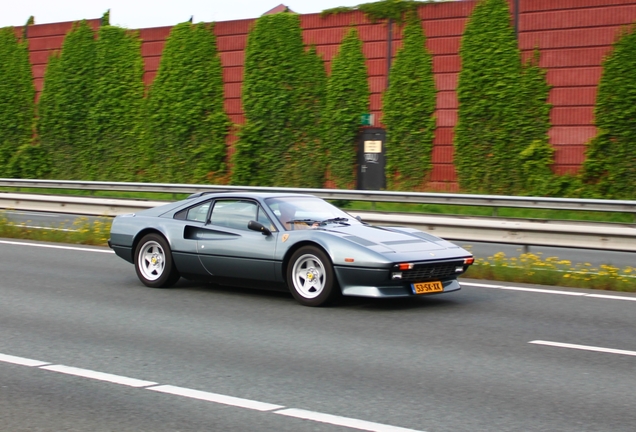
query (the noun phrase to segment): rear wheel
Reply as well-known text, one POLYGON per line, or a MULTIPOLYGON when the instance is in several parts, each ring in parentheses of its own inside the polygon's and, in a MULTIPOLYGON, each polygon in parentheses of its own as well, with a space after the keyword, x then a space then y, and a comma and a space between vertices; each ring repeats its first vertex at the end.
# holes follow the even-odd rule
POLYGON ((292 294, 299 303, 306 306, 321 306, 329 303, 336 299, 340 293, 339 288, 335 280, 333 267, 327 255, 319 248, 312 246, 304 246, 297 250, 291 257, 287 270, 287 283, 292 294))
POLYGON ((174 264, 171 251, 168 243, 164 237, 158 234, 148 234, 142 238, 137 247, 135 258, 135 266, 137 274, 142 283, 149 287, 158 288, 166 288, 171 286, 179 280, 180 276, 174 264))

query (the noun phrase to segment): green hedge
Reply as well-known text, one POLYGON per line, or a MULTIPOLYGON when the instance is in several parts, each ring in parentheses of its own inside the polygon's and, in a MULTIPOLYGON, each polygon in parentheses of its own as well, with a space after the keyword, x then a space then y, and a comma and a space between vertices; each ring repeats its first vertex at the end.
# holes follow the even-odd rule
MULTIPOLYGON (((18 158, 15 154, 28 154, 31 150, 31 142, 34 129, 34 103, 35 93, 27 43, 18 40, 12 27, 0 28, 0 91, 0 177, 21 176, 23 169, 24 158, 18 158)), ((27 176, 33 174, 26 171, 27 176)))
POLYGON ((96 50, 94 32, 85 21, 75 24, 64 40, 59 58, 54 54, 49 60, 45 76, 45 82, 38 108, 38 135, 42 148, 50 158, 51 178, 78 180, 87 178, 83 168, 90 165, 92 156, 90 139, 89 114, 93 101, 92 94, 94 87, 96 50))
POLYGON ((540 57, 539 52, 535 50, 534 54, 524 65, 519 85, 521 101, 521 109, 522 123, 517 132, 521 150, 519 157, 522 169, 520 188, 516 193, 538 196, 554 195, 560 193, 560 185, 552 171, 551 166, 554 162, 554 156, 555 150, 549 142, 548 132, 551 126, 550 119, 550 113, 551 105, 547 103, 550 89, 546 79, 546 71, 538 66, 540 57))
POLYGON ((410 190, 421 187, 432 169, 432 152, 436 120, 434 116, 436 105, 436 88, 433 74, 432 57, 426 46, 426 41, 421 23, 416 13, 410 13, 403 31, 403 47, 398 51, 390 72, 390 84, 383 97, 383 121, 387 132, 386 155, 386 172, 389 190, 410 190))
POLYGON ((62 146, 64 142, 62 139, 63 128, 59 120, 61 101, 61 89, 63 85, 63 79, 61 59, 59 52, 55 52, 49 57, 44 76, 43 87, 36 108, 37 115, 36 128, 37 133, 36 138, 40 147, 46 155, 46 171, 42 174, 46 177, 54 177, 53 163, 64 163, 64 160, 56 161, 57 152, 62 146))
POLYGON ((224 177, 226 168, 226 138, 229 132, 230 122, 224 110, 224 96, 221 64, 212 25, 184 23, 177 25, 172 29, 166 43, 157 75, 150 89, 145 110, 146 122, 145 150, 147 157, 145 178, 151 181, 186 183, 214 182, 224 177))
POLYGON ((90 151, 90 158, 82 169, 83 177, 90 180, 133 181, 137 179, 142 154, 139 136, 145 87, 143 81, 144 66, 141 54, 141 42, 137 34, 122 28, 107 25, 100 27, 96 44, 95 78, 92 90, 92 103, 88 115, 90 151))
POLYGON ((510 20, 509 6, 507 0, 481 0, 471 14, 463 36, 460 51, 462 62, 457 92, 459 101, 458 122, 455 131, 455 162, 460 186, 464 191, 503 194, 555 195, 567 184, 556 180, 551 170, 554 151, 548 140, 550 106, 547 102, 549 90, 545 71, 538 66, 539 56, 538 52, 523 66, 521 62, 521 56, 510 20))
POLYGON ((520 114, 522 108, 519 93, 521 72, 520 53, 510 19, 507 0, 481 0, 476 6, 468 21, 461 43, 460 53, 462 64, 457 91, 459 101, 458 120, 455 130, 455 162, 460 186, 464 191, 508 194, 516 192, 520 186, 521 172, 517 157, 521 150, 517 133, 522 121, 520 114))
POLYGON ((370 93, 367 76, 365 57, 362 51, 362 43, 355 28, 351 28, 346 35, 338 51, 331 64, 331 73, 328 79, 326 97, 325 113, 323 117, 324 125, 324 143, 328 157, 328 167, 331 179, 338 188, 349 188, 354 187, 356 159, 356 139, 359 132, 361 115, 369 112, 369 99, 370 93))
POLYGON ((634 199, 636 195, 636 83, 634 72, 636 68, 636 34, 631 28, 615 42, 612 52, 603 61, 603 71, 599 85, 595 109, 595 123, 598 129, 597 136, 589 143, 586 153, 586 159, 583 165, 582 176, 589 191, 596 197, 611 199, 634 199))
POLYGON ((381 1, 366 3, 351 7, 338 7, 325 10, 320 15, 324 17, 330 15, 349 12, 357 10, 363 12, 367 18, 373 22, 384 19, 390 19, 401 24, 405 16, 411 12, 417 11, 418 6, 423 4, 435 2, 435 0, 420 1, 412 0, 381 0, 381 1))
POLYGON ((300 184, 317 186, 322 177, 320 164, 313 165, 312 158, 319 144, 319 112, 324 84, 324 72, 319 72, 320 62, 313 50, 305 54, 299 15, 284 12, 260 17, 255 23, 249 34, 245 54, 245 68, 242 92, 242 100, 246 122, 240 130, 233 160, 233 183, 266 186, 296 186, 300 184))
POLYGON ((295 137, 293 145, 289 148, 285 156, 286 164, 282 171, 281 185, 286 185, 295 187, 320 188, 324 186, 325 176, 325 150, 323 146, 322 125, 322 115, 324 110, 327 76, 323 61, 316 51, 315 47, 311 47, 303 53, 300 68, 300 75, 301 79, 298 85, 296 101, 297 106, 292 114, 294 114, 293 120, 295 137))

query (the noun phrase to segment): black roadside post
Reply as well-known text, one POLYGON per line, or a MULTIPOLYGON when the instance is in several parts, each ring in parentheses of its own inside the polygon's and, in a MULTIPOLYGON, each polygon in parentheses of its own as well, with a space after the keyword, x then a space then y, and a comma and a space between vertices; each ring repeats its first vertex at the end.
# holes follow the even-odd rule
POLYGON ((358 150, 358 183, 357 188, 360 190, 380 190, 386 188, 385 167, 385 154, 386 132, 383 128, 373 127, 373 114, 362 115, 363 124, 366 125, 360 129, 357 146, 358 150))

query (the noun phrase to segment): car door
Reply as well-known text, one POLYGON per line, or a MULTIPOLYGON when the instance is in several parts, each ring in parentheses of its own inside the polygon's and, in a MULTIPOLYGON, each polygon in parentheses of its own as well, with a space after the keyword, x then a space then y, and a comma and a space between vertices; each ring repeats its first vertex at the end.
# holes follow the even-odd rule
POLYGON ((217 199, 213 204, 208 221, 197 235, 197 244, 198 254, 202 264, 208 272, 217 277, 248 279, 267 281, 275 281, 275 266, 274 259, 278 235, 276 231, 269 235, 264 235, 260 232, 249 230, 247 226, 250 220, 258 221, 267 227, 275 229, 260 205, 255 201, 244 199, 217 199))

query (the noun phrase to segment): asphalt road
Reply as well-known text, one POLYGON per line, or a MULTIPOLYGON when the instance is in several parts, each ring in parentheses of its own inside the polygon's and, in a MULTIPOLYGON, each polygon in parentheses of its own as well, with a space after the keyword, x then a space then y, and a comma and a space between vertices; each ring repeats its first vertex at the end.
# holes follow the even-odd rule
POLYGON ((137 279, 133 267, 104 248, 69 247, 0 239, 0 431, 403 431, 583 431, 634 432, 636 420, 636 295, 556 288, 532 287, 464 280, 464 288, 458 293, 398 301, 347 299, 337 307, 313 308, 298 306, 289 294, 199 285, 182 281, 173 290, 146 289, 137 279))

